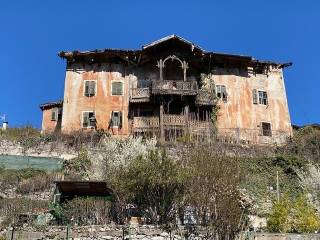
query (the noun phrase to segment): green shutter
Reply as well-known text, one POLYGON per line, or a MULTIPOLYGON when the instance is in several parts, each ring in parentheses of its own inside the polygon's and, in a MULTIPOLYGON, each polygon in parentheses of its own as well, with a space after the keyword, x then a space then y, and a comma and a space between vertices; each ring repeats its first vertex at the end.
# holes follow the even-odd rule
POLYGON ((57 119, 57 109, 55 108, 53 108, 51 114, 51 119, 52 121, 56 121, 57 119))
POLYGON ((122 120, 123 122, 122 112, 119 112, 119 128, 122 128, 122 120))
POLYGON ((89 125, 89 112, 84 112, 83 115, 83 127, 88 127, 89 125))
POLYGON ((253 100, 253 104, 258 104, 258 98, 257 94, 258 94, 256 89, 253 89, 252 92, 253 100))
POLYGON ((87 81, 85 81, 85 96, 89 96, 89 82, 87 81))

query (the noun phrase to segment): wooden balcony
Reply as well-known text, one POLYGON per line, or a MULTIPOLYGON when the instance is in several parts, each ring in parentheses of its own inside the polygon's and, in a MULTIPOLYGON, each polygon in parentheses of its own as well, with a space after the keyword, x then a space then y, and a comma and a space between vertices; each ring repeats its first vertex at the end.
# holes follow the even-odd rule
MULTIPOLYGON (((191 128, 197 129, 201 128, 208 129, 210 126, 210 121, 198 121, 194 119, 186 119, 185 115, 165 114, 163 116, 163 124, 165 129, 172 128, 177 128, 177 129, 186 127, 191 128)), ((156 130, 160 128, 160 122, 159 117, 155 116, 151 116, 153 117, 134 117, 133 122, 133 130, 136 132, 150 131, 156 130)))
POLYGON ((152 82, 152 94, 161 94, 186 95, 196 95, 198 91, 198 85, 196 81, 192 81, 172 80, 158 80, 152 82))
POLYGON ((132 88, 130 94, 130 102, 138 102, 136 103, 143 102, 148 102, 150 99, 150 88, 132 88))
POLYGON ((213 93, 209 92, 211 91, 205 90, 199 90, 197 95, 196 96, 196 105, 202 105, 213 106, 214 104, 214 98, 213 93))

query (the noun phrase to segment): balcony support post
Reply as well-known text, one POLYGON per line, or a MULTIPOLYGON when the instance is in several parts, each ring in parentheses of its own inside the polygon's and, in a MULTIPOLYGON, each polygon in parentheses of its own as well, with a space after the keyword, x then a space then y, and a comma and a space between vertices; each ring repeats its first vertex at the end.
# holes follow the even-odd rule
POLYGON ((187 79, 187 75, 188 63, 185 61, 183 61, 183 71, 184 81, 188 80, 187 79))
POLYGON ((160 133, 160 141, 165 141, 164 125, 164 106, 162 100, 160 104, 159 117, 160 133))
POLYGON ((185 130, 185 135, 189 134, 188 133, 188 126, 189 112, 189 106, 187 103, 184 107, 185 123, 185 128, 184 132, 185 130))
POLYGON ((160 59, 157 64, 158 69, 159 67, 160 77, 160 81, 164 80, 163 79, 163 70, 164 64, 162 59, 160 59))

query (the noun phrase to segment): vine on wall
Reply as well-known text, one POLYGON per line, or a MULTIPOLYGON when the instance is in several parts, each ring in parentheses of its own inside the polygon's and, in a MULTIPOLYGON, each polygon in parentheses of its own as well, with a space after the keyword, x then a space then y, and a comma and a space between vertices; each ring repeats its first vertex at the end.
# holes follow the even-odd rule
POLYGON ((202 73, 200 76, 201 81, 200 84, 201 87, 199 88, 202 90, 206 90, 210 92, 210 97, 211 95, 214 105, 213 103, 211 114, 211 118, 213 133, 216 134, 217 134, 217 120, 218 112, 220 108, 217 102, 218 99, 216 95, 216 89, 214 80, 213 75, 212 73, 206 74, 202 73))

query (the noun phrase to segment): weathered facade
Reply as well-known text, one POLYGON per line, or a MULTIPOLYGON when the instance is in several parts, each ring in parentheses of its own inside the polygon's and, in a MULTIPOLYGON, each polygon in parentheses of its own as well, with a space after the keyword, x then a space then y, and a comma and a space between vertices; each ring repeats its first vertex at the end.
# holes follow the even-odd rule
MULTIPOLYGON (((217 112, 217 120, 215 124, 219 135, 234 139, 258 143, 283 142, 292 132, 283 76, 283 68, 292 65, 272 62, 259 61, 249 56, 223 54, 205 51, 198 46, 176 35, 172 35, 146 45, 140 50, 121 50, 109 49, 81 52, 77 51, 69 52, 60 52, 59 56, 67 60, 63 108, 61 119, 61 129, 65 134, 80 130, 97 129, 103 129, 113 135, 120 136, 143 134, 156 135, 163 139, 182 137, 186 135, 200 137, 208 135, 213 131, 213 125, 214 113, 217 112)), ((59 111, 55 103, 40 105, 43 112, 43 121, 42 128, 43 132, 49 132, 58 128, 59 124, 54 120, 52 111, 59 111)))

